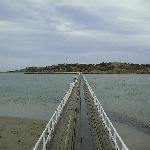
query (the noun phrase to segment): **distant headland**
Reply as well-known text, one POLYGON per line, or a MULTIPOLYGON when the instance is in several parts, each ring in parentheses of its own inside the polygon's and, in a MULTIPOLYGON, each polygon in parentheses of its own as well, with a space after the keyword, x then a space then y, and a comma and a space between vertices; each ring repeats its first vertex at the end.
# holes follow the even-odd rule
POLYGON ((109 63, 101 62, 103 63, 95 64, 77 64, 79 63, 72 64, 68 64, 66 63, 62 64, 54 65, 43 67, 27 67, 23 69, 12 71, 8 71, 11 72, 22 72, 28 74, 36 73, 37 74, 42 74, 40 73, 46 74, 67 73, 71 73, 82 72, 86 74, 150 74, 150 64, 135 64, 116 62, 107 62, 109 63))

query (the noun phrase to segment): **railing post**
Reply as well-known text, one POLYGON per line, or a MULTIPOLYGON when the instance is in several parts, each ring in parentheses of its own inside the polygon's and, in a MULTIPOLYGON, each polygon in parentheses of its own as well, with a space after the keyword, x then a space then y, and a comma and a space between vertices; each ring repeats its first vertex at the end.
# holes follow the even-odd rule
POLYGON ((48 134, 49 138, 48 140, 49 142, 51 138, 51 134, 50 123, 48 125, 48 134))
POLYGON ((59 105, 59 118, 61 114, 61 105, 59 105))
POLYGON ((102 119, 104 122, 103 110, 101 114, 102 115, 102 119))
POLYGON ((109 121, 108 120, 109 125, 108 126, 109 132, 109 136, 111 136, 111 126, 109 121))
POLYGON ((45 136, 45 132, 43 135, 43 150, 46 150, 46 142, 45 144, 46 141, 45 136))
POLYGON ((106 118, 106 114, 104 112, 104 122, 106 127, 107 127, 106 118))
POLYGON ((114 138, 115 148, 117 148, 117 144, 116 137, 116 132, 114 130, 114 138))
POLYGON ((124 143, 122 143, 122 150, 128 150, 128 149, 124 143))
POLYGON ((54 133, 54 118, 52 118, 52 130, 54 133))
POLYGON ((37 150, 37 147, 34 147, 33 150, 37 150))
POLYGON ((55 114, 56 112, 56 118, 55 123, 57 123, 58 117, 58 111, 56 109, 55 114))
POLYGON ((60 104, 57 109, 57 113, 59 119, 60 116, 60 104))
POLYGON ((122 150, 126 150, 123 144, 122 145, 122 150))
POLYGON ((101 111, 100 109, 100 105, 98 103, 98 109, 99 115, 101 114, 100 110, 101 111))

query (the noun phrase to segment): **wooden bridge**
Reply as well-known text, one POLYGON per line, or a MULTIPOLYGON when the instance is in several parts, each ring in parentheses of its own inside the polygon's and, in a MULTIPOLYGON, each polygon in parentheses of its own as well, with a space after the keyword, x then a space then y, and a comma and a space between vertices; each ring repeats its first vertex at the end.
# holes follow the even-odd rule
POLYGON ((70 88, 69 90, 59 105, 57 109, 51 118, 41 136, 37 142, 33 150, 128 150, 128 149, 115 129, 104 111, 104 110, 91 88, 87 81, 82 74, 79 74, 77 78, 74 82, 70 84, 70 88))

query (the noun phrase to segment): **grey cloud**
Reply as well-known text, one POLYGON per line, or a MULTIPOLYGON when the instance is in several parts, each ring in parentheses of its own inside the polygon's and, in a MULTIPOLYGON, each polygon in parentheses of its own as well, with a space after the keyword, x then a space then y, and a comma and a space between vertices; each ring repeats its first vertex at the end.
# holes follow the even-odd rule
POLYGON ((74 6, 66 5, 56 5, 56 9, 59 13, 60 16, 66 18, 70 20, 74 23, 74 26, 78 28, 82 28, 92 30, 98 30, 107 31, 113 34, 143 34, 143 32, 146 34, 147 31, 144 31, 143 27, 144 27, 143 24, 139 24, 136 20, 132 22, 126 21, 123 20, 125 16, 125 12, 126 13, 129 11, 116 7, 112 6, 111 8, 110 6, 108 7, 100 8, 99 11, 93 12, 83 7, 74 6), (121 19, 122 17, 122 20, 120 20, 121 19))
POLYGON ((46 65, 68 62, 95 63, 101 60, 104 61, 122 61, 142 63, 149 63, 150 49, 149 39, 150 31, 146 24, 150 23, 147 19, 148 15, 144 18, 143 14, 131 22, 125 19, 131 16, 126 15, 127 10, 117 7, 109 5, 109 7, 102 4, 97 10, 93 10, 85 5, 83 6, 68 5, 67 3, 60 4, 52 2, 48 2, 47 5, 39 5, 30 0, 13 0, 15 1, 7 0, 0 0, 0 23, 6 21, 11 24, 4 30, 2 26, 0 26, 0 71, 12 68, 18 68, 27 66, 46 65), (69 22, 68 29, 59 29, 60 26, 69 22), (81 32, 89 33, 84 35, 80 34, 74 36, 73 32, 81 32), (101 32, 108 33, 108 35, 100 34, 101 32))
POLYGON ((76 5, 76 7, 68 5, 56 5, 56 7, 55 7, 61 17, 64 17, 74 22, 75 24, 81 26, 79 25, 84 25, 85 27, 92 23, 96 22, 97 21, 97 17, 96 17, 88 12, 88 10, 87 10, 83 7, 77 7, 76 5))

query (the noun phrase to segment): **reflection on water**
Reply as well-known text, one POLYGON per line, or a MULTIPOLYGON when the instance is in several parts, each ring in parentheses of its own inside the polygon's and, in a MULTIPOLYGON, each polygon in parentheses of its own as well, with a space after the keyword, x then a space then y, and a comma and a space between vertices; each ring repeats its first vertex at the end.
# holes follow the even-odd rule
POLYGON ((38 119, 49 119, 52 114, 62 99, 69 86, 69 84, 73 79, 73 75, 62 75, 56 74, 58 75, 44 74, 26 74, 26 75, 21 73, 15 74, 8 73, 4 74, 0 74, 0 115, 3 116, 13 116, 28 117, 38 119))
POLYGON ((95 92, 95 93, 102 104, 105 110, 112 121, 115 125, 117 129, 129 147, 131 149, 138 150, 147 150, 148 147, 150 147, 150 134, 150 75, 86 75, 87 78, 91 86, 95 92), (142 141, 143 142, 138 142, 138 141, 142 141))

